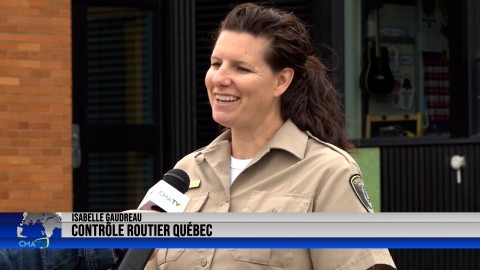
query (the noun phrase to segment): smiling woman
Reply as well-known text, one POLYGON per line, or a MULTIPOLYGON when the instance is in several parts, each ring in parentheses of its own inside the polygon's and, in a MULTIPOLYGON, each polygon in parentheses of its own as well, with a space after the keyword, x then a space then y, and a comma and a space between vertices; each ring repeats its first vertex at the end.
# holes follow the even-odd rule
MULTIPOLYGON (((184 212, 295 212, 302 213, 325 212, 372 212, 372 207, 358 165, 346 151, 350 146, 345 134, 343 113, 339 94, 333 87, 321 62, 313 53, 313 47, 304 24, 292 13, 250 4, 243 4, 234 8, 221 23, 211 56, 211 66, 205 77, 213 119, 228 129, 206 146, 182 158, 174 167, 184 170, 193 181, 186 193, 189 199, 184 212)), ((396 269, 388 249, 273 249, 161 249, 155 253, 146 267, 150 269, 229 269, 233 270, 258 269, 340 269, 344 270, 371 269, 396 269)), ((95 261, 95 254, 88 250, 53 250, 51 258, 37 257, 54 266, 60 258, 74 258, 78 255, 81 261, 95 261)), ((19 262, 23 267, 27 265, 24 255, 28 254, 35 266, 37 255, 0 250, 0 268, 5 270, 19 262)), ((100 254, 104 265, 112 262, 114 253, 108 250, 100 254)), ((161 181, 150 190, 156 190, 165 181, 161 181)))
MULTIPOLYGON (((372 206, 365 188, 359 167, 347 152, 351 145, 346 138, 340 95, 330 82, 323 64, 313 53, 313 46, 304 24, 292 13, 251 4, 243 4, 234 8, 220 25, 210 59, 211 65, 205 77, 205 82, 214 120, 227 130, 205 147, 188 155, 179 161, 175 167, 186 171, 191 179, 197 179, 198 184, 190 187, 186 194, 190 199, 185 212, 372 212, 372 206)), ((221 269, 315 269, 394 269, 395 265, 388 251, 384 249, 374 250, 357 249, 353 250, 284 249, 229 250, 225 249, 161 249, 147 265, 147 269, 199 269, 205 267, 221 269)))
MULTIPOLYGON (((223 31, 218 38, 211 57, 211 66, 206 75, 205 80, 212 110, 213 119, 221 125, 232 129, 232 134, 244 133, 253 135, 259 139, 257 146, 261 147, 284 122, 280 113, 280 97, 285 92, 293 78, 293 70, 287 67, 277 72, 273 71, 263 58, 270 42, 262 37, 257 38, 247 33, 240 33, 229 31, 223 31)), ((249 144, 239 148, 233 147, 233 156, 237 158, 251 158, 258 152, 258 148, 247 146, 254 146, 250 137, 249 144)))

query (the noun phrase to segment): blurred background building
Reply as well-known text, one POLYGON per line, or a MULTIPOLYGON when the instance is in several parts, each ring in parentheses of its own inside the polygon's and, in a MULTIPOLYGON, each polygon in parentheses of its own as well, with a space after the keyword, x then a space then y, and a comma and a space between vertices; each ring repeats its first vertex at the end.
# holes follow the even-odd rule
MULTIPOLYGON (((185 154, 205 145, 218 134, 219 128, 212 120, 203 78, 208 67, 213 34, 227 11, 241 1, 209 0, 0 0, 0 210, 5 211, 116 211, 135 208, 147 190, 185 154)), ((349 136, 358 146, 357 160, 362 168, 376 211, 398 212, 480 211, 480 184, 478 180, 480 160, 480 39, 480 3, 474 0, 361 0, 276 0, 255 2, 290 10, 310 25, 319 56, 331 67, 331 79, 344 96, 349 136), (368 75, 386 70, 393 75, 393 89, 376 89, 369 84, 368 75), (376 49, 376 44, 387 52, 387 58, 367 56, 376 49), (459 168, 451 164, 453 157, 460 159, 459 168)), ((480 257, 473 251, 407 251, 394 252, 401 269, 469 269, 480 257), (432 260, 438 262, 438 267, 431 267, 432 260)))

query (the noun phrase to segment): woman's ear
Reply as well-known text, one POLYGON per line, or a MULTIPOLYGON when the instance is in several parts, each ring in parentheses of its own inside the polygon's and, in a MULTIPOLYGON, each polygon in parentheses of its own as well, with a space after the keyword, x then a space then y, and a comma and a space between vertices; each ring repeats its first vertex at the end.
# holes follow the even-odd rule
POLYGON ((276 98, 280 96, 287 90, 293 79, 294 74, 294 70, 291 68, 286 67, 279 72, 277 74, 277 82, 275 92, 274 94, 276 98))

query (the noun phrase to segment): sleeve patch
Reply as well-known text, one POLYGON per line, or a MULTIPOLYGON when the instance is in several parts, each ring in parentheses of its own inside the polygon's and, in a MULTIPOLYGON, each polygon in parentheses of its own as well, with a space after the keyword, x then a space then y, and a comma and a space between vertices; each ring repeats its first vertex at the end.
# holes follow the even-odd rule
POLYGON ((357 197, 368 212, 373 212, 373 208, 370 199, 366 190, 362 179, 360 175, 356 174, 351 176, 349 181, 352 188, 357 197))

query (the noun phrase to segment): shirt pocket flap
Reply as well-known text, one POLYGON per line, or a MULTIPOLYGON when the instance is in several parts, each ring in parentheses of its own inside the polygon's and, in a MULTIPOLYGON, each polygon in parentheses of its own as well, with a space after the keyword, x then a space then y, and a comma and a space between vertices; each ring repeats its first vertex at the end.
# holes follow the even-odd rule
POLYGON ((189 201, 185 210, 185 212, 200 212, 208 198, 209 194, 209 192, 204 192, 206 193, 201 193, 185 194, 189 197, 189 201))
MULTIPOLYGON (((167 262, 175 261, 184 253, 185 249, 158 249, 157 252, 156 256, 157 266, 158 266, 156 269, 163 264, 167 262)), ((145 269, 149 270, 153 268, 150 266, 145 269)), ((153 265, 149 263, 148 265, 153 265)))
MULTIPOLYGON (((285 268, 288 265, 294 260, 294 249, 257 249, 253 250, 243 249, 232 249, 230 251, 234 259, 234 260, 249 263, 256 264, 259 269, 258 265, 265 265, 285 268)), ((244 267, 248 269, 253 269, 246 266, 244 267)))
POLYGON ((275 193, 264 191, 253 191, 248 200, 246 207, 244 208, 244 212, 307 212, 311 211, 312 199, 313 201, 313 195, 307 194, 281 193, 275 193))

